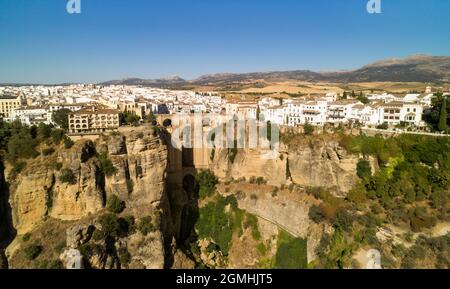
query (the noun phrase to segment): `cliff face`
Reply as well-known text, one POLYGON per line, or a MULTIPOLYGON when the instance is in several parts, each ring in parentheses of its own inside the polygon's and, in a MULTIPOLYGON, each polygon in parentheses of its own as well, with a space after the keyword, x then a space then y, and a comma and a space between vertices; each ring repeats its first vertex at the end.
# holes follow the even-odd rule
POLYGON ((222 179, 230 178, 237 179, 244 177, 248 180, 252 177, 263 177, 270 185, 279 186, 294 183, 301 186, 310 187, 324 187, 332 190, 334 194, 342 195, 349 191, 357 182, 358 178, 356 172, 356 167, 359 160, 359 156, 349 154, 334 141, 327 141, 317 139, 311 143, 307 143, 292 147, 281 146, 279 159, 263 159, 260 150, 239 150, 232 165, 228 161, 229 152, 226 150, 219 150, 215 153, 215 157, 211 166, 212 170, 222 179))
MULTIPOLYGON (((50 258, 57 258, 69 249, 90 248, 88 263, 94 268, 163 268, 172 264, 178 268, 191 268, 195 265, 183 254, 175 249, 174 235, 182 241, 188 237, 193 224, 183 225, 189 215, 188 205, 195 205, 183 188, 166 182, 166 175, 168 163, 168 151, 161 138, 149 127, 133 128, 121 128, 120 133, 101 137, 93 142, 88 140, 78 140, 70 150, 59 146, 53 155, 29 160, 24 170, 16 176, 6 174, 9 185, 8 192, 12 223, 18 235, 6 252, 12 268, 32 267, 36 264, 24 261, 18 255, 26 244, 21 240, 24 234, 31 232, 37 242, 45 243, 45 232, 51 232, 57 227, 60 232, 55 234, 65 239, 65 250, 50 258), (112 240, 94 238, 94 232, 106 230, 100 219, 106 212, 107 201, 114 195, 125 202, 125 210, 118 216, 124 218, 132 215, 138 225, 142 219, 151 218, 151 229, 147 234, 135 228, 126 235, 116 237, 112 240), (105 173, 104 162, 105 158, 110 161, 114 169, 114 174, 105 173), (124 251, 129 254, 126 267, 121 260, 124 251), (73 180, 67 180, 64 176, 68 169, 73 173, 73 180)), ((209 166, 212 171, 222 180, 247 178, 247 180, 229 188, 227 184, 219 189, 222 196, 239 192, 244 193, 238 200, 239 208, 256 216, 259 220, 261 234, 268 250, 276 251, 276 238, 280 229, 287 231, 293 236, 308 239, 308 260, 315 260, 315 250, 323 233, 331 229, 313 223, 308 216, 309 208, 318 202, 299 191, 291 192, 286 188, 274 195, 273 188, 296 183, 297 187, 325 187, 337 195, 344 195, 359 181, 355 170, 360 156, 347 154, 336 141, 313 138, 310 141, 289 147, 282 145, 279 156, 274 159, 264 159, 260 150, 238 150, 233 162, 229 161, 230 153, 227 149, 216 150, 209 166), (252 177, 263 177, 268 185, 247 184, 252 177)), ((251 254, 242 262, 243 247, 257 245, 248 230, 243 236, 233 241, 229 266, 254 268, 258 262, 258 252, 255 247, 251 254)))
MULTIPOLYGON (((131 256, 133 266, 145 268, 163 268, 165 263, 164 236, 171 236, 171 224, 170 211, 165 190, 165 182, 167 162, 167 148, 150 127, 125 128, 117 135, 104 136, 94 142, 87 140, 78 140, 71 149, 58 148, 52 156, 29 160, 25 169, 15 177, 8 178, 10 194, 9 201, 11 207, 13 225, 19 236, 37 229, 50 218, 54 220, 69 221, 76 226, 84 226, 101 229, 95 217, 105 213, 107 201, 113 194, 126 203, 122 216, 132 216, 137 220, 151 215, 157 230, 145 236, 136 232, 117 241, 117 248, 126 247, 131 256), (109 159, 114 167, 115 173, 109 176, 105 176, 100 155, 109 159), (74 178, 67 180, 63 176, 70 169, 74 178)), ((96 256, 92 266, 102 268, 117 267, 114 262, 106 263, 107 257, 96 256)), ((14 248, 10 250, 9 255, 14 255, 18 245, 14 244, 14 248)), ((72 247, 82 246, 82 241, 73 243, 72 247)))

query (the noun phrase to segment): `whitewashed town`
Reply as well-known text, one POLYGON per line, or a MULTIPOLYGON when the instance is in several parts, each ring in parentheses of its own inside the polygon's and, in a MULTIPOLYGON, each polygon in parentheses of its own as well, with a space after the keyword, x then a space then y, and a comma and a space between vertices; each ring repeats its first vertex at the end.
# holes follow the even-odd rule
POLYGON ((19 121, 25 125, 54 124, 53 113, 62 109, 69 110, 69 132, 73 134, 98 133, 116 129, 121 125, 119 115, 125 112, 132 113, 142 120, 148 115, 168 115, 178 113, 196 113, 238 114, 250 119, 263 119, 279 126, 293 127, 308 124, 315 126, 322 126, 326 124, 356 124, 368 128, 375 128, 380 126, 409 128, 415 130, 427 130, 423 116, 431 106, 434 95, 432 87, 424 87, 424 92, 403 94, 379 93, 352 95, 329 92, 320 96, 284 99, 275 97, 263 97, 253 101, 228 101, 219 93, 212 92, 176 91, 148 87, 115 85, 107 86, 81 84, 65 86, 8 86, 0 87, 0 118, 7 122, 19 121))

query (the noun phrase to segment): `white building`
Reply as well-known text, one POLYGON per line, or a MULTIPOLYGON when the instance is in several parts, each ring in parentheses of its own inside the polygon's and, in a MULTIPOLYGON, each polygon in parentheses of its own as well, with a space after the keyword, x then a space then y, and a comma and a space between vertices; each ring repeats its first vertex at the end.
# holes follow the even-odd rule
POLYGON ((14 121, 19 120, 22 124, 31 126, 35 125, 39 125, 41 123, 48 124, 46 125, 52 124, 52 112, 46 107, 24 107, 13 110, 10 116, 7 120, 10 121, 14 121))

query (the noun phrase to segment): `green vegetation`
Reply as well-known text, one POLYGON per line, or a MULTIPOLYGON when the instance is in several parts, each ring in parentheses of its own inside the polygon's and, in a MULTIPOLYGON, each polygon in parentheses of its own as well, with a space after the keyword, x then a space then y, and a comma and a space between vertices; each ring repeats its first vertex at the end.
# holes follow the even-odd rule
POLYGON ((19 173, 23 171, 23 170, 26 166, 26 162, 20 161, 15 163, 14 163, 13 167, 11 171, 11 176, 15 176, 19 174, 19 173))
MULTIPOLYGON (((357 164, 357 171, 360 181, 348 194, 346 200, 336 199, 323 189, 310 189, 309 192, 322 201, 321 205, 310 209, 310 218, 316 222, 325 221, 333 225, 335 230, 333 234, 324 236, 318 249, 319 260, 314 266, 321 268, 346 268, 352 266, 352 256, 361 245, 369 245, 375 248, 396 247, 385 243, 381 244, 376 235, 378 228, 385 225, 392 224, 406 228, 413 232, 421 232, 434 226, 439 222, 448 222, 450 218, 449 194, 450 190, 450 138, 445 138, 410 135, 403 135, 389 138, 358 136, 342 136, 340 142, 350 153, 362 154, 364 158, 357 164), (379 161, 380 169, 373 174, 366 159, 370 156, 374 157, 379 161)), ((393 256, 388 252, 383 251, 383 257, 386 261, 386 266, 392 267, 402 259, 402 264, 395 265, 407 268, 421 261, 419 256, 430 256, 435 259, 433 262, 439 266, 446 264, 448 256, 444 252, 444 239, 439 239, 440 245, 432 249, 426 249, 424 242, 412 251, 413 258, 407 258, 403 255, 393 256), (447 257, 437 260, 438 256, 442 254, 447 257)), ((408 237, 409 243, 413 239, 408 237)))
POLYGON ((364 104, 368 104, 370 102, 368 98, 364 95, 362 91, 360 91, 360 93, 358 97, 357 96, 357 100, 358 100, 364 104))
POLYGON ((448 114, 447 111, 447 101, 442 101, 442 104, 439 119, 438 127, 439 131, 447 131, 448 114))
POLYGON ((69 128, 68 115, 71 111, 68 109, 63 109, 53 112, 52 118, 55 123, 61 128, 65 130, 66 130, 69 128))
POLYGON ((360 178, 364 180, 368 180, 372 175, 372 171, 370 163, 366 160, 360 160, 357 165, 357 174, 360 178))
POLYGON ((26 246, 24 249, 24 255, 27 260, 33 260, 37 258, 40 254, 42 252, 42 248, 41 246, 36 244, 31 244, 33 245, 26 246))
POLYGON ((120 117, 119 115, 121 125, 137 125, 141 119, 135 112, 130 111, 126 111, 126 112, 120 114, 120 117))
POLYGON ((145 115, 144 120, 146 122, 151 124, 155 126, 156 124, 157 126, 157 122, 156 117, 153 112, 149 112, 151 113, 145 115))
POLYGON ((156 226, 153 224, 151 216, 147 216, 140 219, 140 220, 137 227, 137 230, 146 236, 147 235, 152 232, 156 231, 156 226))
POLYGON ((115 195, 111 195, 108 199, 107 204, 107 209, 111 212, 117 214, 121 213, 125 208, 125 202, 121 200, 115 195))
POLYGON ((60 171, 62 169, 63 165, 61 162, 55 162, 57 161, 53 162, 52 161, 52 165, 51 163, 52 168, 56 170, 56 171, 60 171))
POLYGON ((383 130, 387 130, 389 127, 388 123, 386 122, 385 122, 381 124, 376 127, 378 129, 383 130))
POLYGON ((52 141, 55 145, 59 145, 63 139, 65 135, 64 131, 59 129, 54 129, 51 131, 51 135, 52 141))
POLYGON ((258 241, 261 239, 261 235, 258 228, 258 220, 256 216, 248 213, 244 216, 246 217, 244 224, 244 228, 250 228, 252 233, 252 236, 254 240, 258 241))
POLYGON ((323 221, 325 218, 325 214, 321 207, 319 206, 314 205, 309 209, 309 213, 308 214, 310 219, 314 221, 315 223, 319 223, 323 221))
POLYGON ((200 198, 205 198, 211 196, 215 193, 216 187, 218 183, 218 179, 211 170, 203 170, 197 175, 196 180, 199 186, 199 194, 200 198))
POLYGON ((63 169, 59 178, 59 179, 62 183, 73 184, 71 185, 76 184, 76 177, 72 170, 70 169, 63 169))
POLYGON ((277 250, 275 258, 275 269, 307 269, 307 244, 306 240, 299 238, 294 238, 288 233, 284 231, 280 231, 278 237, 278 241, 277 250))
POLYGON ((57 270, 64 269, 64 267, 63 263, 59 260, 43 260, 38 262, 37 261, 36 268, 38 269, 57 270))
POLYGON ((102 172, 108 177, 112 176, 117 173, 117 169, 114 166, 112 162, 108 157, 107 153, 100 153, 102 154, 98 154, 97 157, 100 162, 102 172))
POLYGON ((31 233, 26 233, 26 234, 22 236, 22 240, 23 242, 27 242, 29 241, 31 237, 31 233))
POLYGON ((434 131, 438 131, 440 132, 448 130, 450 122, 450 112, 449 114, 450 106, 450 97, 445 96, 441 93, 437 93, 435 98, 432 99, 432 105, 430 113, 424 115, 426 121, 431 127, 434 131))
POLYGON ((264 177, 256 177, 252 176, 249 181, 252 184, 263 185, 267 184, 267 180, 264 179, 264 177))
POLYGON ((304 126, 304 134, 307 135, 313 135, 314 133, 314 126, 313 126, 308 122, 306 122, 304 126))
POLYGON ((200 239, 207 239, 211 238, 225 256, 227 256, 231 243, 233 232, 233 228, 237 228, 236 219, 242 219, 238 217, 237 200, 233 195, 225 198, 216 194, 215 200, 210 202, 199 210, 199 218, 195 227, 200 239), (230 206, 231 210, 227 211, 225 207, 230 206))
POLYGON ((118 252, 117 252, 120 264, 122 265, 120 266, 128 266, 128 265, 131 261, 131 255, 125 247, 120 247, 122 248, 119 248, 118 252))
POLYGON ((123 218, 119 218, 114 214, 109 213, 99 217, 99 222, 101 225, 101 231, 105 239, 108 238, 113 238, 113 239, 122 237, 127 236, 128 232, 129 234, 130 228, 129 223, 123 218))
POLYGON ((47 148, 43 150, 42 153, 43 156, 49 156, 51 155, 56 151, 52 148, 47 148))
POLYGON ((64 147, 67 149, 69 149, 73 147, 74 143, 68 136, 65 136, 64 139, 64 147))

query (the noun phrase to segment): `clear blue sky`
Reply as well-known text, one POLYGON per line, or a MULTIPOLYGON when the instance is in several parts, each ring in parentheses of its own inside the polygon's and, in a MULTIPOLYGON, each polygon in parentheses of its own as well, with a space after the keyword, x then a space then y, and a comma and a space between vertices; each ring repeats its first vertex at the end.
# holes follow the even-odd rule
POLYGON ((382 0, 383 13, 379 15, 369 15, 366 10, 367 0, 81 0, 83 12, 79 15, 66 14, 66 0, 0 0, 0 83, 10 82, 35 83, 92 82, 130 77, 157 78, 175 74, 190 79, 206 73, 229 72, 244 72, 303 69, 320 70, 353 69, 373 61, 389 57, 402 57, 417 53, 437 55, 450 55, 450 0, 382 0))

